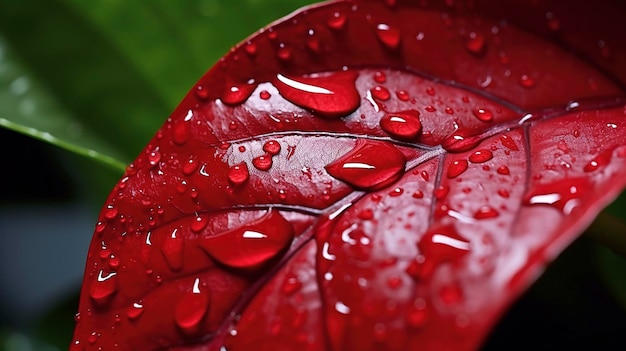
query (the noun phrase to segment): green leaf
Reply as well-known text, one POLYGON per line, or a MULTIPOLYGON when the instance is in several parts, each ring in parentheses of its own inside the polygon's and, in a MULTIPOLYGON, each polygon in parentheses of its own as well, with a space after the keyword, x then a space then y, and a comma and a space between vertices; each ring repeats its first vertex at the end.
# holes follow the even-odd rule
POLYGON ((0 126, 22 133, 57 146, 83 156, 96 160, 121 171, 126 167, 122 156, 109 141, 104 140, 86 126, 62 109, 47 90, 20 66, 4 39, 0 36, 0 126))

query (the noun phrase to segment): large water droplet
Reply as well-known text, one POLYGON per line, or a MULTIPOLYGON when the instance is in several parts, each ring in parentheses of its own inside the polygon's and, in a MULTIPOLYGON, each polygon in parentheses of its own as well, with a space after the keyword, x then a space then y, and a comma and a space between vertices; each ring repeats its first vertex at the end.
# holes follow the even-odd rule
POLYGON ((277 211, 270 209, 266 215, 259 219, 241 227, 226 231, 218 235, 208 238, 201 243, 201 247, 214 259, 224 265, 234 268, 248 270, 252 270, 260 268, 270 261, 276 258, 288 248, 294 236, 293 226, 277 211))
POLYGON ((280 152, 281 148, 281 145, 275 140, 270 140, 266 142, 265 142, 263 146, 263 150, 269 154, 272 155, 276 155, 280 152))
POLYGON ((481 137, 475 135, 471 135, 469 131, 462 130, 458 130, 445 138, 441 144, 446 151, 454 153, 458 153, 468 151, 474 148, 482 141, 481 137))
POLYGON ((394 182, 400 178, 404 172, 406 160, 403 154, 390 143, 380 141, 365 139, 359 139, 356 144, 353 150, 349 152, 325 167, 325 168, 330 175, 347 183, 356 188, 373 190, 382 188, 394 182))
POLYGON ((209 221, 208 216, 200 214, 199 213, 192 221, 190 228, 194 233, 198 233, 202 231, 207 225, 209 221))
POLYGON ((415 110, 410 110, 406 111, 402 111, 394 113, 389 113, 381 118, 380 123, 381 128, 392 137, 396 139, 409 141, 414 140, 420 135, 422 126, 419 117, 419 112, 415 110))
POLYGON ((360 105, 360 97, 356 89, 355 82, 357 77, 357 73, 353 71, 341 71, 330 74, 318 75, 314 75, 303 77, 289 77, 278 74, 273 83, 284 98, 298 106, 312 111, 324 117, 336 118, 345 116, 355 111, 360 105))
POLYGON ((382 86, 376 86, 370 90, 371 96, 376 99, 382 101, 386 101, 390 99, 391 95, 388 89, 382 86))
POLYGON ((100 270, 96 279, 92 282, 90 286, 90 290, 89 294, 94 303, 101 305, 107 303, 118 290, 118 285, 117 272, 112 272, 106 273, 102 270, 100 270))
POLYGON ((376 26, 376 33, 377 37, 384 45, 390 49, 395 49, 399 46, 401 39, 401 34, 398 28, 390 25, 381 23, 376 26))
POLYGON ((168 265, 173 271, 177 271, 181 269, 183 265, 184 243, 184 239, 178 233, 178 227, 172 231, 171 235, 164 239, 161 247, 161 251, 168 265))
POLYGON ((492 159, 493 155, 493 154, 490 150, 484 149, 483 149, 475 151, 469 158, 469 161, 473 163, 483 163, 492 159))
POLYGON ((254 158, 252 161, 254 167, 262 171, 267 171, 271 168, 273 163, 272 159, 272 155, 266 154, 254 158))
POLYGON ((456 160, 449 164, 447 171, 447 177, 450 179, 458 177, 460 175, 466 171, 468 167, 468 161, 464 159, 459 159, 461 160, 456 160))
POLYGON ((142 315, 144 310, 143 308, 143 304, 139 303, 135 303, 127 309, 127 316, 129 320, 136 320, 142 315))
POLYGON ((176 305, 174 313, 174 321, 183 333, 188 334, 195 334, 201 324, 209 309, 211 297, 208 288, 204 287, 200 290, 200 279, 196 278, 191 291, 186 292, 176 305))
POLYGON ((564 215, 569 215, 582 203, 582 199, 589 190, 593 189, 593 186, 588 178, 572 178, 552 183, 533 185, 526 194, 523 199, 523 204, 528 206, 537 205, 546 205, 554 207, 560 210, 564 215))
POLYGON ((246 182, 249 178, 249 171, 246 163, 244 162, 232 166, 229 168, 228 177, 229 181, 234 185, 240 185, 246 182))
POLYGON ((431 277, 435 270, 443 263, 458 263, 470 250, 470 245, 469 241, 461 236, 452 225, 448 225, 442 227, 429 230, 420 240, 417 245, 420 252, 420 256, 415 261, 411 263, 407 269, 407 273, 416 278, 421 279, 427 279, 431 277))

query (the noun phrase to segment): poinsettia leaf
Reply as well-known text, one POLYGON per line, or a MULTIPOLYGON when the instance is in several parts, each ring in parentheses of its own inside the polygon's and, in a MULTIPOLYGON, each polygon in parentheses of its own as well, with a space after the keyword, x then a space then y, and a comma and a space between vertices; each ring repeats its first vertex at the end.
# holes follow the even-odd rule
MULTIPOLYGON (((571 53, 588 45, 584 39, 545 35, 529 21, 516 26, 518 13, 542 14, 542 24, 557 32, 568 32, 570 13, 550 14, 537 4, 497 12, 491 2, 450 2, 428 5, 404 1, 334 1, 313 7, 278 22, 243 42, 206 74, 188 94, 113 190, 101 213, 90 248, 73 348, 202 350, 275 349, 343 350, 476 349, 504 310, 535 280, 545 265, 567 246, 626 185, 626 150, 624 80, 619 67, 592 55, 584 58, 571 53)), ((582 37, 611 46, 610 58, 623 56, 626 49, 598 26, 582 37)), ((611 18, 617 9, 593 3, 611 18)), ((576 2, 573 9, 585 9, 586 4, 576 2)))

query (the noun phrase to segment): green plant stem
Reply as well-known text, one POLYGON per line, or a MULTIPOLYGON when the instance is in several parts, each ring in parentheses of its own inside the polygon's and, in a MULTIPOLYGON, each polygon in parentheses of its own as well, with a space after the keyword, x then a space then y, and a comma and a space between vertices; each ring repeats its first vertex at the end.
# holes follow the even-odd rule
POLYGON ((603 211, 585 232, 586 236, 595 240, 625 258, 626 258, 626 223, 604 211, 603 211))

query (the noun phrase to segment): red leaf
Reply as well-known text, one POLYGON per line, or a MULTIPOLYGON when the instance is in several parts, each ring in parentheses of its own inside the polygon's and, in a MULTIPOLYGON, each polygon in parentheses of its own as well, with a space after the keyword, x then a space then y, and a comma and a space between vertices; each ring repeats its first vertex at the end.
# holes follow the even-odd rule
POLYGON ((427 5, 409 1, 351 0, 321 4, 276 23, 235 48, 193 88, 113 190, 101 214, 89 253, 73 349, 169 350, 464 350, 477 348, 501 314, 555 256, 577 236, 626 185, 626 117, 624 87, 626 81, 625 6, 617 1, 528 2, 520 0, 504 4, 492 1, 443 1, 427 5))

